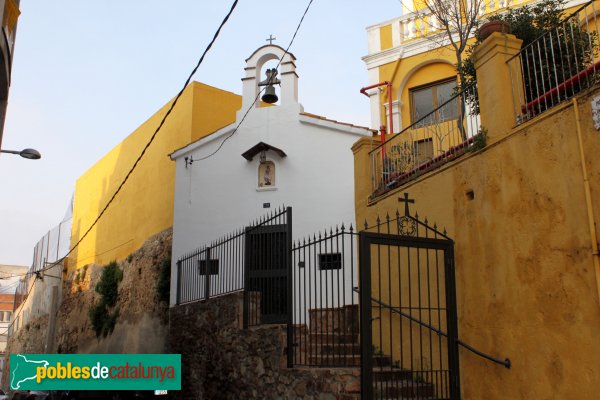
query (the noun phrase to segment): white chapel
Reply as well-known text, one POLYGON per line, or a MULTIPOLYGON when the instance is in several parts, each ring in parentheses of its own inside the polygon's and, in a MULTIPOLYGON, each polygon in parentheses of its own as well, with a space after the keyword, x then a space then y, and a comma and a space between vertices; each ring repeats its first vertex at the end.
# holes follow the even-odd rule
MULTIPOLYGON (((293 208, 293 238, 304 238, 318 230, 342 224, 355 224, 354 201, 354 165, 351 147, 359 138, 374 134, 370 129, 336 121, 305 112, 298 100, 298 76, 296 72, 296 58, 277 45, 271 44, 258 48, 246 61, 242 105, 237 114, 236 122, 173 152, 170 156, 176 163, 176 174, 174 202, 172 286, 177 282, 175 261, 182 255, 240 227, 274 209, 285 205, 293 208), (272 94, 274 88, 267 83, 275 83, 280 92, 278 104, 265 104, 258 97, 265 86, 264 94, 272 94), (265 64, 274 59, 279 63, 277 70, 265 68, 265 64)), ((171 306, 175 303, 176 287, 171 287, 171 306)))

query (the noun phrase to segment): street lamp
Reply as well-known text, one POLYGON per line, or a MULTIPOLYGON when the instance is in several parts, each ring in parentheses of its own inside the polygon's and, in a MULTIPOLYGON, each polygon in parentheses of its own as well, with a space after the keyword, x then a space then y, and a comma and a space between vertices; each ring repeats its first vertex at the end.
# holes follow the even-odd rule
POLYGON ((4 153, 17 154, 24 158, 29 159, 35 160, 41 158, 41 155, 37 150, 33 149, 27 148, 20 151, 6 150, 0 150, 1 153, 4 153))

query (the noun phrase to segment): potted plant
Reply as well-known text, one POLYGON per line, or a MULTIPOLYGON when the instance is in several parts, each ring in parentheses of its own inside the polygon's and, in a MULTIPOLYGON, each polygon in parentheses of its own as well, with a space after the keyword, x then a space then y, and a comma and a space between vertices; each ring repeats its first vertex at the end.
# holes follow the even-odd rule
POLYGON ((482 41, 488 37, 495 32, 505 33, 510 33, 510 26, 508 22, 501 20, 491 20, 481 25, 478 32, 479 40, 482 41))

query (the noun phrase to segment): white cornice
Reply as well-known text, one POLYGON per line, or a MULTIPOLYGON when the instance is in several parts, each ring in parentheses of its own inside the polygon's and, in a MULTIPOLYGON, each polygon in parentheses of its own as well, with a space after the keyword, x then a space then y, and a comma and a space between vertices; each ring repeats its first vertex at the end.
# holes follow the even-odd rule
POLYGON ((434 49, 446 46, 450 43, 448 39, 444 37, 442 45, 424 37, 422 37, 405 43, 393 48, 369 55, 360 58, 366 63, 368 69, 376 68, 383 65, 396 61, 403 58, 408 58, 412 56, 430 51, 434 49))
POLYGON ((361 59, 367 64, 367 69, 375 68, 398 60, 403 57, 404 53, 404 45, 399 46, 395 47, 362 57, 361 59))
POLYGON ((380 28, 384 26, 392 24, 399 21, 399 20, 403 18, 404 17, 397 17, 392 19, 375 24, 371 25, 367 27, 366 28, 367 31, 380 28))

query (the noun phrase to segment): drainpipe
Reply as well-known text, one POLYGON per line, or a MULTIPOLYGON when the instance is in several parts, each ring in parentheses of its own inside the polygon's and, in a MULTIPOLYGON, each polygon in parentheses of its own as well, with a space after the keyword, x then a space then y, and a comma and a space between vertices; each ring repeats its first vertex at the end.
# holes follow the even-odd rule
MULTIPOLYGON (((367 90, 382 86, 387 86, 388 100, 388 107, 389 117, 388 130, 389 134, 393 134, 393 123, 392 100, 392 85, 391 81, 384 81, 379 83, 364 87, 360 89, 360 93, 364 94, 365 96, 369 97, 369 93, 366 93, 367 90)), ((382 158, 384 158, 385 150, 385 134, 381 134, 382 158)))
POLYGON ((585 158, 582 136, 580 119, 578 103, 576 98, 573 98, 572 101, 574 109, 577 135, 581 162, 584 188, 587 208, 588 220, 592 245, 592 254, 597 283, 597 288, 600 302, 600 254, 597 235, 596 236, 595 219, 593 211, 593 206, 590 187, 585 158))

